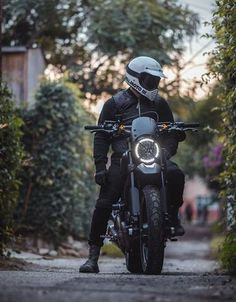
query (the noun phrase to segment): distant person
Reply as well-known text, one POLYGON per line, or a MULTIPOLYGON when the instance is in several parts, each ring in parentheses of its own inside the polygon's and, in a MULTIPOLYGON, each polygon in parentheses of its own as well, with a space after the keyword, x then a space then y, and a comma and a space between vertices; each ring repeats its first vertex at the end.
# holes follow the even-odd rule
POLYGON ((185 208, 185 217, 187 222, 191 224, 192 223, 193 213, 193 209, 191 203, 188 203, 185 208))
POLYGON ((202 218, 203 208, 201 203, 198 203, 197 206, 197 221, 201 223, 202 222, 202 218))
POLYGON ((202 221, 203 225, 207 224, 208 220, 208 213, 209 215, 208 206, 206 205, 204 205, 202 211, 202 221))

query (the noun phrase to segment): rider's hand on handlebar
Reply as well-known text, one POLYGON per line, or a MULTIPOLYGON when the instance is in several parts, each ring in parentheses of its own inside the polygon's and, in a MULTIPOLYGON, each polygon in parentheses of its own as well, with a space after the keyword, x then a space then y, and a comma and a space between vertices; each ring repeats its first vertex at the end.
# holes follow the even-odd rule
POLYGON ((107 178, 108 174, 107 170, 102 170, 95 173, 95 181, 98 185, 103 186, 107 184, 107 178))

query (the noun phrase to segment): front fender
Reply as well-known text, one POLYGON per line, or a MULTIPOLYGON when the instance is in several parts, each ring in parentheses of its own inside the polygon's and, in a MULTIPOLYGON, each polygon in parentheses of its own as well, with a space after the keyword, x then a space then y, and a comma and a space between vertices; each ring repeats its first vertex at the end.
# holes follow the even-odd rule
POLYGON ((158 163, 154 163, 151 165, 146 165, 143 163, 142 163, 138 165, 135 170, 135 179, 137 186, 137 187, 141 188, 147 185, 155 185, 159 187, 159 189, 162 185, 161 180, 161 174, 162 172, 161 167, 158 163))
POLYGON ((159 174, 161 171, 161 167, 158 163, 154 163, 150 165, 147 165, 143 163, 139 164, 136 168, 136 171, 139 173, 151 175, 155 174, 159 174))

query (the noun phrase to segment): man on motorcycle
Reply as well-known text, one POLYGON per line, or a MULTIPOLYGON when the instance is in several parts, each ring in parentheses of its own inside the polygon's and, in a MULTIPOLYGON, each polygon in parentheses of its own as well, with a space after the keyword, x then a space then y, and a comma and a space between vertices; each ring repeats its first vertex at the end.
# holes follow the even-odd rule
MULTIPOLYGON (((173 115, 168 104, 158 93, 158 86, 161 78, 165 77, 159 63, 151 57, 140 56, 131 60, 126 69, 126 81, 129 86, 128 90, 122 90, 110 98, 104 105, 97 124, 101 124, 106 120, 116 120, 116 115, 120 116, 124 124, 131 124, 133 119, 140 115, 148 117, 151 111, 157 113, 160 122, 173 122, 173 115)), ((96 183, 101 186, 98 200, 97 200, 91 223, 91 229, 89 237, 89 259, 80 268, 80 272, 87 273, 98 273, 99 269, 97 264, 103 240, 104 239, 100 237, 106 233, 107 223, 112 210, 112 204, 117 202, 120 197, 122 189, 122 178, 120 174, 120 159, 122 155, 127 149, 126 139, 113 137, 106 133, 100 132, 95 134, 94 143, 94 157, 96 169, 95 178, 96 183), (107 170, 108 152, 111 145, 113 152, 109 169, 107 170)), ((166 134, 162 140, 161 145, 165 150, 165 155, 167 159, 167 193, 168 211, 172 223, 175 229, 175 236, 183 236, 184 230, 180 223, 178 216, 178 211, 183 202, 184 177, 183 173, 176 164, 169 160, 172 156, 176 154, 179 139, 176 135, 170 134, 166 134)), ((182 136, 181 140, 185 139, 182 136)))

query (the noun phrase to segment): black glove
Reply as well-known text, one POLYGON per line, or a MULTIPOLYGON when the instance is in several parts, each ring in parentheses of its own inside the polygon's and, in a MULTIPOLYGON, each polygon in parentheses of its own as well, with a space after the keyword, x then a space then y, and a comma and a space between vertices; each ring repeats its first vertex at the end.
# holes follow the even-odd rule
POLYGON ((107 183, 107 177, 108 175, 107 170, 101 170, 103 171, 96 172, 95 175, 95 181, 98 185, 103 186, 105 186, 107 183))

